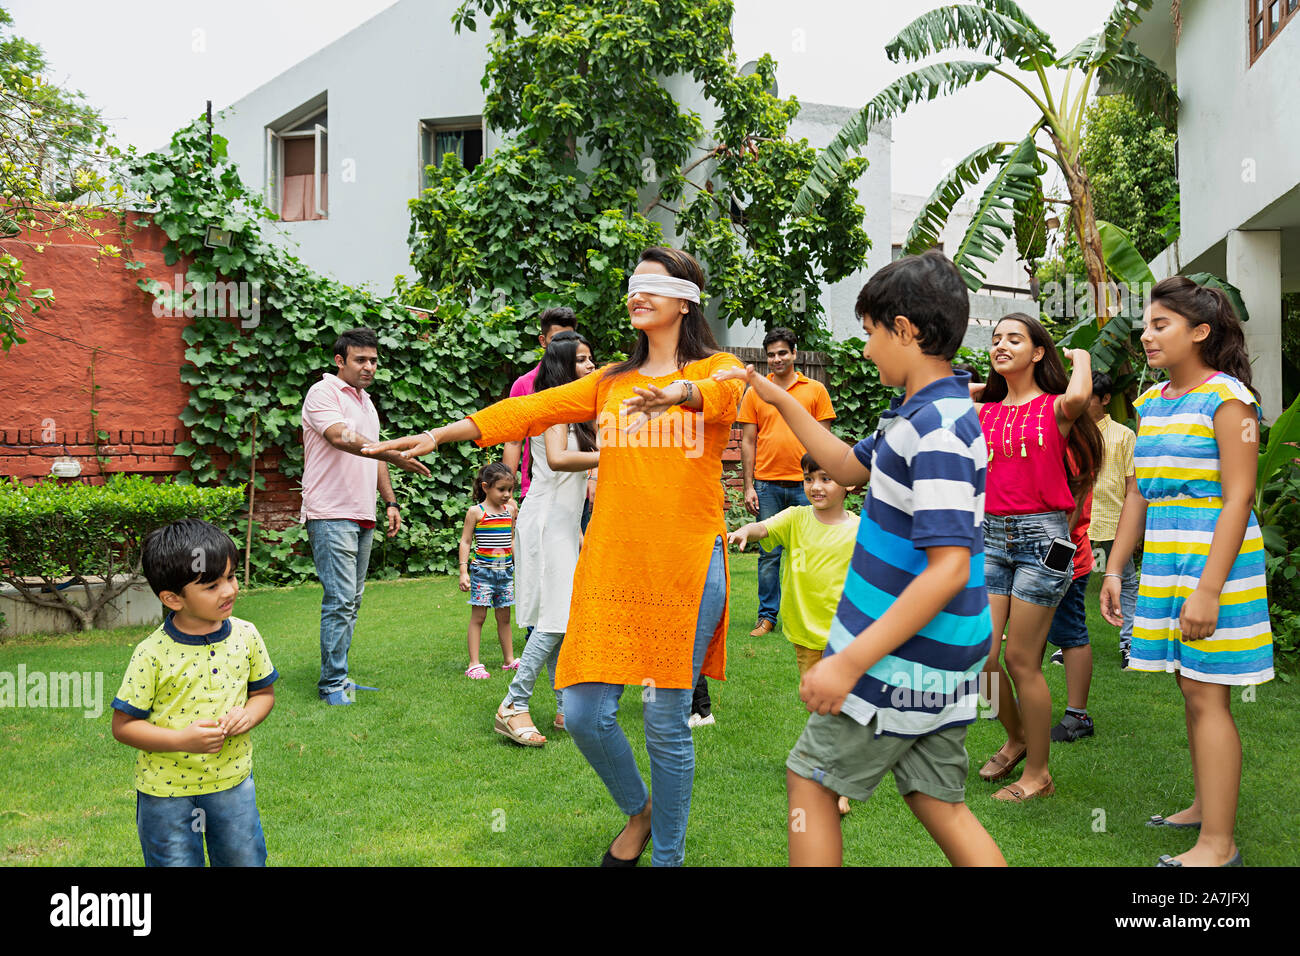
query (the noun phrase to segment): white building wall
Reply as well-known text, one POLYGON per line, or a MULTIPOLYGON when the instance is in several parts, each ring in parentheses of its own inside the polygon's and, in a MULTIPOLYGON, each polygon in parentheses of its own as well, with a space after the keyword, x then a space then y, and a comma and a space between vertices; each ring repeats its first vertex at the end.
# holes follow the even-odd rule
MULTIPOLYGON (((986 275, 986 283, 1011 288, 1028 290, 1030 277, 1023 263, 1018 259, 1014 241, 1008 240, 1001 255, 993 264, 981 264, 986 275)), ((891 246, 903 244, 914 222, 926 203, 928 197, 912 194, 896 193, 892 195, 891 218, 891 246)), ((978 203, 972 200, 962 200, 955 205, 940 236, 944 252, 950 257, 959 246, 974 217, 978 203)))
POLYGON ((1223 239, 1231 229, 1248 228, 1251 218, 1300 184, 1300 124, 1297 111, 1300 100, 1300 21, 1286 24, 1251 67, 1249 57, 1245 3, 1225 0, 1184 0, 1181 33, 1176 49, 1177 81, 1181 104, 1178 159, 1181 200, 1180 253, 1184 264, 1192 261, 1223 239))
MULTIPOLYGON (((394 5, 232 105, 215 123, 217 131, 230 140, 230 153, 246 183, 265 188, 266 127, 323 92, 328 95, 328 219, 281 224, 277 227, 306 263, 351 285, 369 284, 377 293, 390 294, 395 274, 411 275, 407 243, 410 221, 408 201, 419 194, 419 120, 480 115, 484 98, 480 83, 487 61, 485 29, 455 35, 450 21, 457 0, 422 0, 394 5)), ((484 149, 489 152, 496 144, 490 132, 484 149)))

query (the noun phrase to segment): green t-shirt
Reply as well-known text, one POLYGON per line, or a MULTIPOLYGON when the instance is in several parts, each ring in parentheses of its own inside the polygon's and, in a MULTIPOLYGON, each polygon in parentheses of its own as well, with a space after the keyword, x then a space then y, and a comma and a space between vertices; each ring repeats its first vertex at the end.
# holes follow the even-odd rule
POLYGON ((783 545, 781 607, 784 633, 793 644, 820 650, 824 648, 850 565, 859 523, 858 516, 846 512, 844 522, 828 526, 817 519, 812 506, 789 507, 763 522, 769 534, 761 540, 764 548, 783 545))
MULTIPOLYGON (((161 625, 136 646, 112 708, 160 727, 181 730, 200 719, 218 720, 235 707, 245 705, 250 691, 269 687, 278 676, 258 631, 251 623, 231 617, 210 635, 194 636, 175 629, 170 613, 161 625)), ((238 786, 252 771, 250 732, 227 738, 219 752, 212 754, 138 751, 135 769, 135 784, 139 791, 158 797, 190 796, 217 792, 238 786)))

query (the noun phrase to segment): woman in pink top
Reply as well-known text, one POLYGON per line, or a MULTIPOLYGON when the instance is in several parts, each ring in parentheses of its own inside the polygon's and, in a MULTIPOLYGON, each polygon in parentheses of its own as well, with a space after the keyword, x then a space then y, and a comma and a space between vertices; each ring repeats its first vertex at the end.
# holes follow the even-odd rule
POLYGON ((1077 498, 1090 489, 1102 451, 1100 433, 1085 412, 1092 393, 1090 355, 1085 349, 1065 352, 1074 369, 1069 380, 1049 334, 1037 320, 1018 312, 1002 319, 994 328, 990 352, 991 370, 978 412, 989 454, 984 519, 985 575, 996 640, 984 670, 991 684, 996 681, 998 713, 1009 739, 979 772, 988 781, 1005 778, 1022 759, 1028 758, 1020 780, 995 792, 995 799, 1019 802, 1056 792, 1048 770, 1052 705, 1042 666, 1045 641, 1055 609, 1070 586, 1074 547, 1070 539, 1069 516, 1076 510, 1077 498), (1006 631, 1006 671, 1000 666, 1001 636, 1006 631))

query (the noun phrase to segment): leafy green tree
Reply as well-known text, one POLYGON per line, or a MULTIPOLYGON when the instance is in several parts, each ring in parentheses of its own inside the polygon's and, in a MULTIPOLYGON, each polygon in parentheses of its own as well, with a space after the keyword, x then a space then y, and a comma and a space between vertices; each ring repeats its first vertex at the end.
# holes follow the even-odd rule
POLYGON ((411 248, 417 283, 397 283, 403 299, 414 304, 492 300, 517 303, 525 314, 559 302, 576 308, 602 359, 618 353, 630 340, 624 304, 625 277, 645 246, 662 242, 681 245, 703 261, 720 319, 791 326, 809 346, 825 338, 819 288, 859 269, 869 246, 852 183, 866 166, 861 158, 845 164, 827 185, 828 200, 815 212, 794 216, 791 202, 815 161, 816 150, 787 136, 799 103, 770 95, 775 63, 765 55, 752 76, 738 76, 732 45, 730 0, 597 0, 579 5, 559 0, 466 0, 453 17, 457 28, 475 29, 478 14, 492 17, 484 115, 487 125, 511 132, 498 149, 470 172, 445 159, 431 186, 412 205, 411 248), (668 83, 698 88, 719 112, 712 129, 671 96, 668 83))
MULTIPOLYGON (((1114 310, 1107 296, 1107 272, 1091 175, 1084 153, 1084 109, 1097 86, 1129 95, 1139 109, 1172 124, 1179 104, 1170 79, 1127 36, 1155 0, 1118 0, 1099 31, 1059 54, 1051 38, 1012 0, 979 0, 973 3, 948 4, 922 14, 885 45, 887 55, 894 61, 914 62, 953 50, 973 50, 987 59, 942 60, 918 68, 889 84, 846 125, 822 154, 796 202, 796 211, 811 209, 839 174, 850 150, 865 146, 871 126, 902 112, 916 102, 932 100, 994 75, 1012 84, 1033 102, 1037 115, 1030 128, 1018 137, 985 144, 963 159, 941 180, 918 216, 904 244, 907 252, 918 252, 935 245, 954 205, 989 172, 993 177, 979 198, 971 225, 951 256, 973 291, 984 283, 983 264, 995 261, 1012 235, 1018 233, 1024 258, 1039 230, 1031 225, 1043 219, 1042 180, 1048 159, 1063 175, 1070 197, 1070 216, 1091 290, 1102 301, 1092 303, 1099 330, 1114 310), (1024 219, 1031 227, 1016 229, 1015 219, 1024 219)), ((1112 333, 1127 336, 1127 326, 1112 333)))
POLYGON ((0 349, 7 351, 14 344, 26 341, 19 335, 26 319, 54 300, 52 289, 30 289, 21 258, 14 254, 14 246, 41 253, 47 233, 67 228, 97 240, 98 254, 119 256, 120 248, 98 241, 101 234, 90 222, 103 217, 103 208, 71 205, 71 200, 92 192, 121 195, 121 187, 108 187, 104 170, 118 151, 107 142, 107 128, 98 110, 87 104, 83 94, 66 90, 44 77, 49 65, 40 46, 8 33, 13 18, 0 7, 0 349))

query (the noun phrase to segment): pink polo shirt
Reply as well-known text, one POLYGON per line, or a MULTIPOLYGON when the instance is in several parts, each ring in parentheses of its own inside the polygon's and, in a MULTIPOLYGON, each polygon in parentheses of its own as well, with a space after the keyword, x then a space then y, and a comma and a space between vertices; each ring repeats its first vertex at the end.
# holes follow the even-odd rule
MULTIPOLYGON (((540 362, 534 369, 516 379, 509 393, 510 398, 531 395, 534 391, 535 381, 540 369, 540 362)), ((529 488, 530 441, 524 440, 520 467, 521 475, 520 498, 525 496, 529 488)))
POLYGON ((376 516, 376 498, 379 461, 338 450, 325 439, 324 431, 340 422, 364 439, 379 439, 379 417, 366 391, 349 386, 335 374, 327 373, 307 393, 301 413, 304 450, 301 522, 311 519, 349 519, 357 521, 374 521, 376 516))

